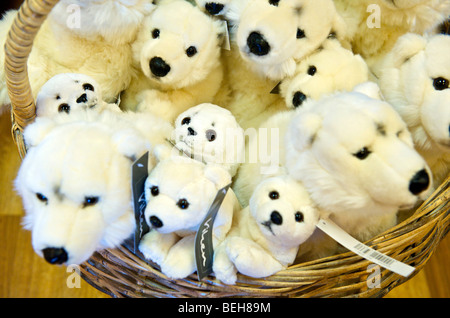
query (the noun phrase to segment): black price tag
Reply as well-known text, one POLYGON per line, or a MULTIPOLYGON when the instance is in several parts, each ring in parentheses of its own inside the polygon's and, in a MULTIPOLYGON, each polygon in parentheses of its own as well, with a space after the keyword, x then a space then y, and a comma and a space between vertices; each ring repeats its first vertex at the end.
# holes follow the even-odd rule
POLYGON ((145 192, 145 182, 148 176, 148 164, 149 154, 147 151, 142 157, 134 162, 132 166, 132 189, 134 210, 136 225, 134 241, 134 251, 136 254, 141 239, 145 234, 149 232, 149 227, 145 220, 145 215, 144 215, 146 207, 145 192))
POLYGON ((212 237, 213 231, 213 224, 222 203, 231 185, 231 184, 219 190, 209 210, 207 215, 201 224, 195 238, 195 257, 196 261, 198 278, 201 281, 205 277, 212 273, 213 259, 214 252, 213 245, 212 237))

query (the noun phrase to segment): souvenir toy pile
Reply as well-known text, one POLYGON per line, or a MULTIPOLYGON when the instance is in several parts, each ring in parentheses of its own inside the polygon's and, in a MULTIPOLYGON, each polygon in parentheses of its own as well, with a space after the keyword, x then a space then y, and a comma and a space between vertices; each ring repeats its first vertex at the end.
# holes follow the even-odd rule
MULTIPOLYGON (((320 219, 329 219, 362 243, 397 225, 399 214, 417 207, 448 177, 450 163, 450 36, 442 24, 450 15, 449 0, 388 1, 384 0, 230 0, 226 1, 146 0, 60 0, 40 28, 28 60, 29 80, 36 103, 36 118, 24 131, 27 152, 14 183, 25 208, 24 227, 32 232, 32 248, 51 264, 82 264, 97 251, 114 248, 135 237, 136 223, 132 184, 132 164, 148 152, 148 169, 142 194, 145 202, 144 220, 149 229, 134 246, 146 262, 156 265, 169 279, 183 279, 196 272, 196 238, 223 188, 227 191, 211 225, 213 256, 211 277, 224 284, 235 285, 239 275, 263 279, 298 263, 333 255, 343 251, 338 242, 317 228, 320 219), (76 5, 81 19, 70 19, 68 7, 76 5)), ((8 11, 0 22, 0 40, 3 45, 17 11, 8 11)), ((0 104, 9 104, 3 64, 0 68, 0 104)))

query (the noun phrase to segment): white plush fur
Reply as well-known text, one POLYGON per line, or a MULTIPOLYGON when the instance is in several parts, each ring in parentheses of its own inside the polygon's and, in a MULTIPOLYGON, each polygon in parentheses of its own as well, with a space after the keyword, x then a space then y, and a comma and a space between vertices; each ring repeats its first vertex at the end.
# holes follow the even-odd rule
POLYGON ((397 0, 393 1, 385 0, 334 0, 337 9, 347 23, 347 28, 351 39, 352 47, 355 53, 360 54, 366 61, 374 73, 378 76, 380 59, 391 50, 398 37, 406 33, 411 32, 421 34, 445 20, 450 14, 450 2, 447 0, 397 0), (379 27, 372 27, 373 18, 373 14, 379 12, 379 27))
POLYGON ((312 102, 300 109, 290 123, 285 137, 286 167, 290 175, 304 184, 313 199, 324 212, 348 233, 358 239, 364 241, 395 225, 397 210, 410 208, 420 199, 424 198, 428 195, 432 180, 431 173, 426 163, 413 147, 412 139, 403 120, 393 108, 385 102, 355 91, 324 98, 316 103, 312 102), (427 171, 428 183, 424 182, 422 188, 414 194, 410 191, 411 183, 415 175, 422 170, 427 171), (365 156, 357 158, 365 148, 369 151, 365 156))
POLYGON ((172 0, 159 3, 153 13, 145 19, 136 40, 133 44, 133 59, 134 67, 139 70, 123 97, 121 105, 127 109, 152 112, 171 122, 183 111, 200 103, 213 102, 215 97, 220 91, 223 78, 223 69, 220 58, 221 54, 221 36, 223 32, 223 27, 220 21, 216 20, 200 11, 200 9, 183 0, 172 0), (160 58, 169 68, 167 74, 159 74, 151 69, 156 58, 160 58), (196 51, 194 55, 188 56, 189 49, 196 51))
POLYGON ((279 111, 287 108, 280 95, 271 93, 281 80, 294 74, 296 67, 296 63, 318 48, 327 38, 331 33, 336 34, 339 40, 345 41, 345 30, 343 22, 337 14, 332 1, 288 0, 280 1, 276 7, 265 0, 246 0, 244 1, 232 1, 227 16, 232 27, 231 36, 231 51, 225 53, 225 62, 228 68, 228 81, 232 96, 231 102, 226 106, 236 117, 240 125, 245 129, 251 127, 257 128, 265 119, 279 111), (259 56, 251 53, 247 40, 253 32, 259 32, 270 45, 270 50, 267 55, 259 56), (305 37, 297 38, 297 31, 304 32, 305 37))
MULTIPOLYGON (((24 227, 31 231, 33 248, 39 255, 43 255, 43 250, 49 248, 62 248, 66 251, 67 259, 59 259, 55 263, 79 264, 88 259, 94 251, 114 247, 120 244, 132 234, 135 226, 131 197, 131 161, 152 150, 152 145, 139 131, 134 128, 132 123, 121 119, 116 112, 105 111, 101 113, 95 112, 74 112, 71 116, 61 115, 52 118, 46 117, 37 118, 35 122, 26 127, 24 134, 28 150, 15 181, 16 189, 22 198, 26 214, 23 221, 24 227)), ((152 156, 148 167, 154 166, 152 156)))
POLYGON ((192 158, 208 163, 213 163, 222 165, 229 171, 232 178, 236 173, 237 169, 243 160, 244 150, 244 131, 237 123, 233 115, 226 109, 213 104, 206 103, 195 106, 180 114, 175 122, 175 127, 173 139, 176 147, 192 158))
MULTIPOLYGON (((136 29, 141 24, 143 17, 149 13, 154 7, 150 0, 135 0, 131 1, 117 0, 103 1, 89 0, 63 0, 58 3, 43 23, 33 43, 33 47, 28 60, 28 72, 32 93, 35 98, 42 85, 55 75, 61 73, 81 73, 93 77, 99 84, 103 92, 104 98, 107 102, 115 102, 118 96, 130 83, 132 74, 131 62, 132 58, 130 43, 134 40, 136 29)), ((1 64, 0 71, 0 106, 10 103, 5 83, 4 62, 4 50, 0 50, 0 57, 1 64)), ((16 15, 16 11, 9 11, 4 16, 0 24, 0 43, 3 48, 8 32, 16 15)))
POLYGON ((250 205, 234 215, 232 228, 226 238, 215 251, 213 268, 216 278, 227 284, 235 284, 237 279, 237 272, 253 277, 267 277, 285 268, 294 262, 299 248, 314 232, 319 214, 306 189, 299 183, 288 176, 284 175, 266 179, 260 183, 255 190, 250 201, 250 205))
POLYGON ((335 40, 328 40, 323 43, 321 48, 298 63, 295 74, 291 77, 284 79, 280 85, 280 93, 285 100, 288 108, 293 108, 300 107, 305 100, 310 99, 316 100, 325 95, 340 91, 350 91, 357 85, 369 80, 369 71, 367 65, 360 55, 355 55, 349 50, 341 46, 339 42, 335 40))
POLYGON ((92 77, 83 74, 63 73, 54 76, 42 86, 37 96, 36 103, 36 115, 39 117, 47 116, 51 117, 61 113, 69 113, 75 110, 95 109, 100 112, 105 109, 121 111, 117 104, 108 104, 103 99, 102 92, 100 86, 92 77))
POLYGON ((450 78, 450 37, 446 35, 422 36, 410 33, 400 37, 392 50, 383 61, 379 83, 386 100, 392 104, 406 122, 411 133, 416 147, 420 154, 425 158, 433 173, 436 188, 442 183, 450 171, 450 126, 450 89, 448 85, 450 78), (433 84, 436 78, 441 78, 447 81, 447 88, 440 90, 435 88, 433 84))
MULTIPOLYGON (((172 278, 183 278, 193 273, 196 269, 194 250, 195 234, 208 212, 211 205, 219 190, 231 183, 231 177, 227 171, 220 166, 205 164, 193 159, 179 156, 173 156, 160 161, 152 171, 146 181, 145 188, 145 196, 147 203, 145 214, 145 218, 151 228, 150 232, 143 237, 139 246, 140 250, 146 258, 155 262, 161 266, 161 271, 166 275, 172 278), (187 205, 184 210, 179 203, 181 199, 186 201, 187 205), (161 222, 160 227, 153 221, 156 217, 161 222), (156 195, 154 187, 158 189, 156 195)), ((224 239, 230 228, 234 211, 240 209, 233 192, 229 190, 220 208, 213 225, 213 242, 215 246, 224 239)))

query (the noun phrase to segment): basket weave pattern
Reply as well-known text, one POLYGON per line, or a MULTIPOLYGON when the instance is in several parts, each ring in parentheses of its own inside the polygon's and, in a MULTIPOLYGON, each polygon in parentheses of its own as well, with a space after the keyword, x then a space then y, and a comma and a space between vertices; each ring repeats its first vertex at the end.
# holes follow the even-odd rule
MULTIPOLYGON (((83 278, 95 287, 114 297, 344 297, 382 297, 393 288, 414 276, 426 263, 450 228, 449 202, 450 196, 450 177, 446 180, 411 217, 391 229, 367 242, 367 245, 397 260, 415 267, 416 271, 406 279, 388 270, 381 269, 381 279, 378 288, 369 288, 367 281, 371 273, 368 269, 370 262, 350 252, 306 263, 294 265, 272 276, 262 279, 255 279, 238 274, 238 280, 235 286, 224 285, 212 276, 199 283, 196 273, 183 280, 171 280, 161 273, 157 265, 145 261, 141 255, 133 252, 133 242, 126 242, 116 249, 110 249, 95 253, 81 268, 83 278)), ((26 0, 21 7, 8 35, 5 45, 5 69, 8 89, 12 107, 12 135, 22 159, 26 152, 23 136, 23 129, 35 119, 35 106, 28 78, 27 62, 35 36, 46 17, 58 0, 26 0)))

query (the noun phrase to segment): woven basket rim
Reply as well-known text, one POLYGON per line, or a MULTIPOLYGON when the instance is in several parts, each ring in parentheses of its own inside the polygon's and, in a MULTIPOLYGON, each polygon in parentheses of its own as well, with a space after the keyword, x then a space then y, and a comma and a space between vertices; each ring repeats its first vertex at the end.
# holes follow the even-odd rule
MULTIPOLYGON (((369 275, 366 268, 372 263, 351 252, 348 252, 305 263, 292 265, 276 274, 263 279, 257 279, 238 274, 238 281, 236 285, 225 285, 211 276, 199 283, 196 273, 182 280, 170 280, 160 271, 158 266, 145 260, 139 252, 134 253, 132 242, 128 241, 116 248, 97 252, 81 266, 82 276, 88 283, 103 292, 114 297, 288 297, 382 297, 395 287, 414 277, 424 266, 435 250, 439 242, 448 232, 450 228, 449 202, 450 194, 450 175, 443 184, 417 209, 415 213, 401 223, 364 243, 383 253, 405 263, 416 267, 416 271, 406 278, 384 269, 381 270, 380 288, 368 288, 366 281, 369 275)), ((22 130, 35 118, 35 106, 31 91, 26 64, 35 36, 46 17, 58 0, 25 0, 10 30, 5 45, 5 69, 8 91, 11 102, 12 137, 22 158, 27 154, 22 130)))

